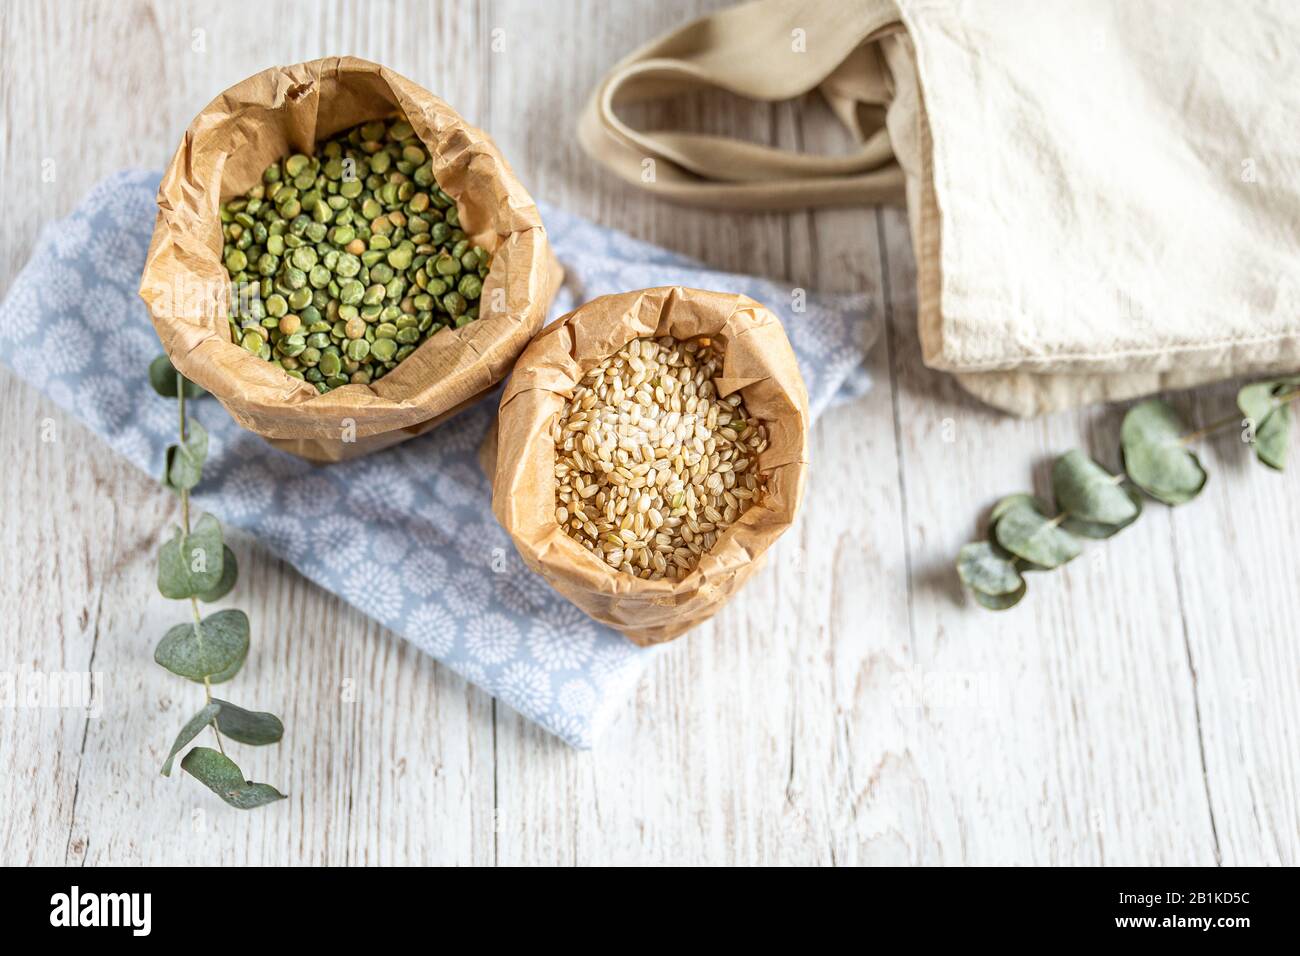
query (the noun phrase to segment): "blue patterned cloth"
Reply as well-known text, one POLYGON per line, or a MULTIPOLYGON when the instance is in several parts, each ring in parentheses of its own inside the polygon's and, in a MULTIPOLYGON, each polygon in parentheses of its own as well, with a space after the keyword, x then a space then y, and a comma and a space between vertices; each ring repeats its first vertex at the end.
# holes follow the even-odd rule
MULTIPOLYGON (((495 413, 498 391, 436 430, 398 446, 351 462, 318 467, 276 450, 237 426, 212 397, 201 398, 190 407, 210 433, 210 454, 194 501, 223 521, 247 530, 275 555, 569 743, 587 749, 632 690, 653 650, 642 649, 584 615, 525 567, 491 512, 489 483, 477 465, 476 450, 495 413)), ((0 352, 18 373, 149 475, 161 474, 164 449, 176 436, 175 404, 151 391, 146 369, 161 347, 136 291, 155 219, 156 171, 125 171, 98 184, 72 216, 43 229, 29 263, 17 277, 0 309, 0 352)), ((747 294, 778 312, 786 326, 808 388, 814 416, 834 400, 860 394, 869 384, 862 362, 877 328, 868 318, 866 296, 807 296, 804 311, 795 312, 796 289, 759 278, 712 271, 691 260, 543 205, 543 220, 569 277, 550 314, 553 318, 598 295, 671 284, 747 294)))

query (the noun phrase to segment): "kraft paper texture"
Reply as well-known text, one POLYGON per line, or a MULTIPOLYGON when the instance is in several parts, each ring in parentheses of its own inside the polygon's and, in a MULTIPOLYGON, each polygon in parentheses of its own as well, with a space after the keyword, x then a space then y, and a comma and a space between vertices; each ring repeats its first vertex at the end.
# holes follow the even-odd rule
POLYGON ((140 288, 164 348, 179 371, 212 393, 240 424, 285 450, 313 461, 334 461, 369 453, 425 432, 487 392, 508 373, 516 357, 540 326, 563 274, 549 246, 538 209, 488 136, 466 123, 449 105, 402 76, 378 64, 351 57, 331 58, 264 70, 219 95, 193 120, 164 175, 157 196, 159 210, 140 288), (228 326, 229 279, 223 265, 219 204, 256 186, 269 163, 294 152, 312 154, 317 140, 400 110, 431 154, 437 184, 457 201, 464 231, 494 256, 481 298, 481 318, 460 329, 442 329, 384 377, 371 385, 351 384, 323 394, 231 342, 228 326))
POLYGON ((747 296, 674 287, 662 287, 596 298, 546 328, 526 347, 502 395, 497 430, 483 445, 481 460, 493 480, 493 510, 529 568, 540 574, 562 595, 597 620, 615 628, 641 646, 668 641, 713 616, 761 565, 764 553, 792 523, 803 494, 808 464, 808 398, 790 344, 776 315, 747 296), (562 530, 555 521, 555 451, 549 425, 587 371, 637 337, 666 335, 685 340, 708 336, 724 348, 722 374, 715 380, 722 397, 739 390, 750 413, 765 422, 770 445, 758 458, 757 466, 766 483, 765 491, 682 581, 645 581, 610 568, 562 530))

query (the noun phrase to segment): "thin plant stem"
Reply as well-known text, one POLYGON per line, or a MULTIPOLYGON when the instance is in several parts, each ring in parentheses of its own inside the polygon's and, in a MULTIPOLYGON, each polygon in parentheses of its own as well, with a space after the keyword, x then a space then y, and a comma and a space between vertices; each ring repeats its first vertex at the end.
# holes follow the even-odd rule
MULTIPOLYGON (((183 446, 187 436, 185 398, 185 381, 178 371, 177 379, 178 414, 180 439, 183 446)), ((190 527, 189 492, 187 488, 180 488, 179 493, 181 498, 183 539, 188 542, 190 527)), ((200 611, 196 597, 191 596, 190 600, 194 621, 193 628, 201 656, 203 652, 203 640, 200 611)), ((218 749, 224 756, 224 746, 215 719, 210 725, 216 739, 218 749)), ((205 675, 203 680, 207 705, 212 702, 211 686, 209 677, 205 675)))
POLYGON ((1185 446, 1193 443, 1222 428, 1238 423, 1242 416, 1238 413, 1215 421, 1180 437, 1179 444, 1185 446))
POLYGON ((1279 395, 1273 396, 1274 400, 1280 406, 1300 399, 1300 387, 1297 387, 1290 391, 1284 392, 1279 395))
MULTIPOLYGON (((177 376, 178 414, 180 439, 182 446, 186 439, 186 418, 184 380, 178 371, 177 376)), ((189 510, 189 500, 188 489, 181 488, 180 492, 182 511, 182 525, 184 533, 187 537, 190 531, 189 510)))
MULTIPOLYGON (((1237 413, 1215 421, 1203 427, 1190 432, 1179 439, 1179 443, 1184 446, 1193 443, 1222 428, 1239 423, 1242 419, 1242 414, 1237 413)), ((1300 399, 1300 387, 1273 397, 1276 408, 1300 399)))

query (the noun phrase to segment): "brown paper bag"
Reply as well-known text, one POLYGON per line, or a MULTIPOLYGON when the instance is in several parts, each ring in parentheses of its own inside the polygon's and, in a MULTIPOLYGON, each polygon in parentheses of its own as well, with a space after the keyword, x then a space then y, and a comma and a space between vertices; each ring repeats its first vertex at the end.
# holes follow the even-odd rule
POLYGON ((524 350, 502 396, 495 443, 490 435, 481 459, 493 480, 493 511, 511 535, 525 563, 582 610, 642 645, 669 641, 715 614, 761 565, 764 552, 792 522, 802 496, 807 468, 809 415, 806 391, 786 335, 775 315, 747 296, 673 287, 664 287, 596 298, 545 329, 524 350), (587 371, 636 337, 667 335, 686 340, 706 335, 724 348, 723 373, 715 380, 721 397, 739 390, 750 413, 764 421, 770 444, 757 460, 765 482, 765 492, 722 536, 691 573, 679 581, 645 581, 611 568, 568 535, 555 523, 555 448, 550 433, 551 421, 587 371))
POLYGON ((140 288, 164 348, 179 371, 214 394, 240 425, 309 460, 334 461, 369 453, 426 431, 486 393, 507 374, 519 353, 540 327, 562 276, 535 205, 487 134, 469 125, 446 103, 393 71, 362 59, 342 57, 272 68, 248 78, 214 99, 192 122, 164 176, 158 192, 159 213, 140 288), (317 140, 398 111, 402 111, 431 155, 437 184, 457 201, 462 225, 472 241, 492 252, 491 270, 483 285, 481 317, 460 329, 442 329, 378 382, 343 386, 324 394, 229 341, 229 279, 223 264, 219 203, 248 191, 272 161, 295 152, 312 153, 317 140))

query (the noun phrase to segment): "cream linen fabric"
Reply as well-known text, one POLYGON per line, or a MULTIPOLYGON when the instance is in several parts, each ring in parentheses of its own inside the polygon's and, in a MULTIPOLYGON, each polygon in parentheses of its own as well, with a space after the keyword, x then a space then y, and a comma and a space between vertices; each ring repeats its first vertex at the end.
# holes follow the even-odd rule
POLYGON ((1300 369, 1300 3, 1289 0, 989 0, 979 3, 950 0, 758 0, 691 24, 623 60, 597 89, 579 127, 583 146, 625 178, 674 200, 722 208, 780 208, 898 200, 904 186, 918 266, 918 320, 924 360, 993 405, 1024 415, 1241 375, 1300 369), (705 86, 772 101, 819 89, 862 145, 851 157, 812 157, 709 136, 632 130, 615 115, 618 105, 705 86), (654 158, 655 182, 642 182, 646 158, 654 158))

